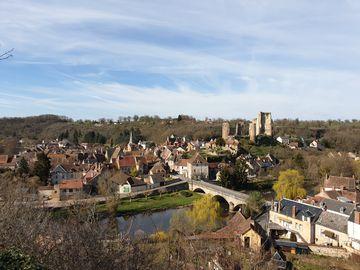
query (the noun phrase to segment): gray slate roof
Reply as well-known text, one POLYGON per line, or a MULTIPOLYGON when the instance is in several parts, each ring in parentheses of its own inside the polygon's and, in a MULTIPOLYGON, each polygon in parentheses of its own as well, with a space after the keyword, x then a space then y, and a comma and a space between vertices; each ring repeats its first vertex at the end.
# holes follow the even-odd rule
POLYGON ((316 223, 317 225, 321 225, 327 228, 344 233, 347 233, 347 225, 348 217, 345 216, 340 214, 334 213, 333 212, 323 211, 318 219, 316 223))
POLYGON ((326 198, 322 200, 319 205, 320 206, 326 206, 327 210, 329 210, 340 213, 343 211, 343 214, 350 216, 350 215, 355 208, 355 204, 342 202, 337 200, 329 199, 326 198), (323 205, 322 204, 323 202, 323 205))
POLYGON ((315 222, 321 214, 322 210, 321 208, 313 206, 303 203, 287 199, 283 199, 282 198, 281 203, 280 213, 287 216, 292 217, 292 207, 295 206, 296 208, 296 213, 295 218, 299 220, 303 220, 303 215, 305 218, 309 217, 311 218, 311 222, 315 222))

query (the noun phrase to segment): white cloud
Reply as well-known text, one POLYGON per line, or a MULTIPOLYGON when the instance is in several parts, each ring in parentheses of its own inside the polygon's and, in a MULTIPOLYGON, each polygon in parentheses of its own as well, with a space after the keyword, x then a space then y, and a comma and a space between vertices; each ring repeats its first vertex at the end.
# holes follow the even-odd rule
MULTIPOLYGON (((146 1, 125 0, 121 1, 48 1, 44 2, 34 1, 15 0, 0 2, 0 45, 16 48, 15 58, 7 65, 18 66, 51 65, 55 66, 50 72, 60 75, 63 81, 61 86, 46 87, 52 94, 47 94, 45 85, 28 83, 29 94, 18 94, 21 105, 29 98, 37 106, 29 104, 22 106, 22 113, 43 112, 65 113, 71 116, 94 118, 102 113, 115 117, 120 114, 149 114, 172 115, 186 113, 201 117, 251 117, 259 110, 272 110, 275 117, 328 118, 360 118, 356 103, 360 96, 358 89, 359 82, 360 42, 360 6, 358 1, 302 1, 274 0, 212 1, 166 1, 162 0, 146 1), (130 85, 110 73, 123 71, 163 76, 174 84, 170 86, 153 82, 147 86, 137 83, 130 85), (35 90, 44 92, 42 96, 34 98, 30 93, 35 90), (81 71, 82 66, 88 66, 89 70, 81 71), (103 105, 106 110, 95 110, 103 105), (94 80, 99 80, 100 84, 94 84, 94 80), (74 69, 80 71, 73 75, 74 69), (110 77, 103 81, 104 76, 110 77)), ((22 91, 23 86, 16 88, 16 81, 6 77, 5 82, 13 85, 13 91, 22 91)), ((17 113, 8 109, 0 110, 0 114, 17 113)), ((2 104, 14 104, 7 96, 2 104)))

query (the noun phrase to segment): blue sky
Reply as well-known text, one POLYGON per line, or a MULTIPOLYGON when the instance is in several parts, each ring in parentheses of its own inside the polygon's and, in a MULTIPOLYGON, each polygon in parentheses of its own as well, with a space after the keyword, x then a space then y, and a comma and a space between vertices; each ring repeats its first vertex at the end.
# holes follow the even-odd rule
POLYGON ((360 0, 293 1, 289 0, 200 0, 192 1, 150 0, 108 0, 94 1, 76 0, 68 1, 2 0, 0 4, 0 52, 11 48, 15 49, 13 58, 0 62, 0 116, 28 116, 48 113, 64 115, 74 118, 96 119, 101 117, 112 118, 134 114, 143 115, 175 116, 181 113, 192 115, 196 117, 253 118, 258 111, 271 111, 274 118, 325 119, 360 119, 360 0))

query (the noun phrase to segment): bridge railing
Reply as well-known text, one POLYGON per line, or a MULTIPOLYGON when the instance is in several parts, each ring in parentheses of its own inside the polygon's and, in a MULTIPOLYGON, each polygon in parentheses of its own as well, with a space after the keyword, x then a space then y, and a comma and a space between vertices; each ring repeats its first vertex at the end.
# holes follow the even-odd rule
POLYGON ((207 182, 203 181, 193 180, 183 177, 182 178, 182 179, 188 181, 189 185, 205 188, 215 191, 217 194, 218 192, 220 196, 222 194, 224 195, 233 197, 233 198, 245 201, 248 199, 249 195, 248 195, 244 193, 225 188, 221 186, 207 182))

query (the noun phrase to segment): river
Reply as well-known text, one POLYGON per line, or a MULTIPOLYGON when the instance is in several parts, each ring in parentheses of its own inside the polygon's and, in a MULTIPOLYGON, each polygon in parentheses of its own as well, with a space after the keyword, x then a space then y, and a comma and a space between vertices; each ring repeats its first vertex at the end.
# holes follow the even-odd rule
POLYGON ((166 231, 169 229, 170 223, 171 218, 174 214, 184 210, 184 208, 176 208, 174 209, 169 209, 161 211, 148 213, 143 213, 130 216, 118 216, 117 219, 120 232, 127 234, 131 236, 142 234, 151 234, 157 231, 166 231))
MULTIPOLYGON (((173 215, 190 208, 186 207, 184 208, 176 208, 170 209, 154 212, 146 213, 142 213, 130 216, 118 216, 117 219, 119 231, 132 237, 139 235, 148 234, 146 235, 152 234, 158 231, 168 231, 170 226, 170 222, 173 215)), ((226 213, 222 216, 221 221, 225 224, 228 219, 232 217, 233 214, 226 213)))

